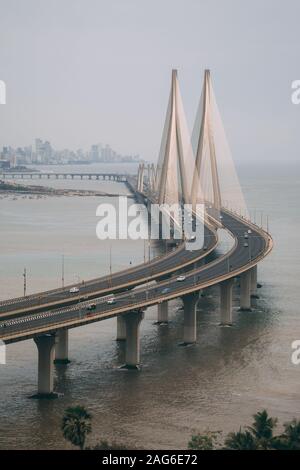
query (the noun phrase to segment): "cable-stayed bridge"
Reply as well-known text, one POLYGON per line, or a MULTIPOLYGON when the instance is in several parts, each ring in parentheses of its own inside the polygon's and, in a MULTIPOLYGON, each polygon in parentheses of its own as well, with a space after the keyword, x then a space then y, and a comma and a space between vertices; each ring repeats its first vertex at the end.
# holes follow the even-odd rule
MULTIPOLYGON (((171 89, 159 156, 157 165, 139 165, 137 177, 127 177, 126 182, 135 194, 138 201, 146 204, 150 212, 154 204, 166 207, 191 207, 193 224, 202 223, 204 228, 204 241, 202 246, 194 250, 187 250, 188 234, 183 231, 175 249, 161 257, 127 270, 79 284, 0 302, 0 339, 7 344, 33 338, 38 349, 38 396, 53 396, 53 362, 68 362, 68 329, 117 316, 117 340, 126 340, 126 368, 137 368, 140 362, 139 328, 146 308, 151 305, 158 305, 158 323, 166 323, 168 319, 168 300, 180 297, 184 301, 183 320, 184 327, 183 344, 190 344, 196 342, 196 309, 200 292, 207 287, 218 284, 220 288, 220 325, 232 325, 232 290, 235 278, 240 278, 240 306, 242 310, 251 310, 251 297, 256 296, 257 280, 257 264, 272 250, 272 240, 267 231, 250 221, 229 148, 213 91, 209 71, 205 71, 202 92, 191 139, 186 123, 175 69, 172 73, 171 89), (231 250, 211 262, 207 256, 219 243, 218 233, 220 228, 227 230, 234 242, 231 250)), ((181 223, 181 217, 174 217, 173 223, 181 223)))

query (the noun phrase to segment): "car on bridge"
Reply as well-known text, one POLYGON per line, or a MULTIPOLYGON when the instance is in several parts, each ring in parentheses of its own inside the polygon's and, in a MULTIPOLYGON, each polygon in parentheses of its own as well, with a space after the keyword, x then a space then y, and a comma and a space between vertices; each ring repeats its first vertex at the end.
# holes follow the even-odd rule
POLYGON ((115 304, 116 302, 116 301, 115 297, 109 297, 111 298, 107 299, 106 303, 109 305, 115 304))
POLYGON ((166 287, 167 288, 162 289, 161 294, 168 294, 166 293, 170 292, 170 288, 166 287))
POLYGON ((185 281, 186 277, 183 275, 181 275, 177 277, 177 281, 180 282, 181 282, 185 281))
POLYGON ((96 303, 92 303, 88 305, 87 308, 88 311, 91 311, 96 309, 96 303))
POLYGON ((79 292, 79 288, 75 287, 72 287, 69 291, 69 293, 78 293, 79 292))

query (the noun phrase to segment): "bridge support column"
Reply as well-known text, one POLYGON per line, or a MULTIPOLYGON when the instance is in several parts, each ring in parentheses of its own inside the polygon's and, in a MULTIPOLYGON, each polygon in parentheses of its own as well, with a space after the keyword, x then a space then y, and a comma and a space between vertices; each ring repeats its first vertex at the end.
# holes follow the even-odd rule
POLYGON ((203 288, 205 289, 201 289, 200 294, 201 297, 206 297, 209 291, 209 288, 203 288))
POLYGON ((42 335, 44 336, 39 336, 34 339, 38 349, 38 393, 33 397, 40 398, 52 398, 58 396, 53 391, 53 374, 54 366, 53 366, 55 343, 55 335, 42 335))
POLYGON ((183 345, 191 344, 196 342, 197 331, 196 316, 196 306, 199 299, 199 292, 195 293, 189 294, 183 296, 184 310, 184 326, 183 345))
POLYGON ((54 363, 58 364, 67 364, 70 362, 68 358, 68 333, 69 335, 68 329, 60 330, 56 333, 55 357, 54 363))
POLYGON ((257 265, 251 268, 251 297, 252 295, 255 299, 257 296, 257 265))
POLYGON ((130 369, 138 369, 140 362, 140 326, 141 322, 144 317, 144 313, 141 311, 133 311, 124 315, 125 320, 126 324, 126 345, 125 368, 130 369))
POLYGON ((251 270, 242 273, 240 277, 240 310, 250 311, 251 309, 251 270))
POLYGON ((164 301, 158 304, 158 315, 157 322, 158 324, 163 323, 167 323, 168 321, 168 301, 164 301))
POLYGON ((117 333, 116 340, 119 341, 125 341, 126 339, 126 323, 123 315, 119 315, 118 317, 117 315, 117 333))
POLYGON ((223 326, 228 325, 232 325, 232 291, 234 282, 234 278, 232 278, 227 280, 220 283, 220 317, 221 323, 219 323, 223 326))

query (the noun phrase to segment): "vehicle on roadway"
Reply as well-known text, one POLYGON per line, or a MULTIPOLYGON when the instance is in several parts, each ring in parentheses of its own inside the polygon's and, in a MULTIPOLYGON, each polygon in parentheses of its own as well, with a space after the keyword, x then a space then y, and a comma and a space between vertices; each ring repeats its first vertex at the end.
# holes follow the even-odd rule
POLYGON ((247 232, 245 232, 244 237, 246 239, 250 238, 249 237, 247 232))
POLYGON ((96 309, 96 303, 92 303, 88 305, 87 308, 88 311, 91 311, 96 309))
POLYGON ((182 282, 187 278, 183 275, 181 275, 177 277, 177 281, 180 282, 182 282))
POLYGON ((244 245, 245 248, 249 246, 247 242, 245 242, 244 245))
POLYGON ((170 288, 166 287, 167 288, 162 289, 161 293, 164 294, 168 294, 166 293, 170 292, 170 288))
POLYGON ((75 287, 72 287, 69 291, 69 293, 78 293, 79 292, 79 288, 75 287))
POLYGON ((111 298, 107 299, 106 303, 109 305, 115 304, 116 303, 116 299, 113 297, 109 297, 111 298))

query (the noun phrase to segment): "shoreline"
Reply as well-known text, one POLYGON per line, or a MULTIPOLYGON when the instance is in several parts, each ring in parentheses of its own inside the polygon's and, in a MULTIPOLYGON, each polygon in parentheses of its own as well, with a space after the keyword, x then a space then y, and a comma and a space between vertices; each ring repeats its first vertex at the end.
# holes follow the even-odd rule
MULTIPOLYGON (((0 180, 0 196, 7 196, 12 195, 16 196, 18 195, 22 196, 27 195, 32 196, 76 196, 81 197, 88 196, 111 197, 119 197, 121 193, 112 193, 103 191, 93 190, 60 189, 50 188, 51 187, 35 186, 29 185, 27 186, 9 183, 4 182, 0 180)), ((130 193, 126 194, 123 195, 132 198, 134 196, 130 193)))

